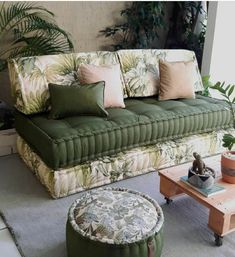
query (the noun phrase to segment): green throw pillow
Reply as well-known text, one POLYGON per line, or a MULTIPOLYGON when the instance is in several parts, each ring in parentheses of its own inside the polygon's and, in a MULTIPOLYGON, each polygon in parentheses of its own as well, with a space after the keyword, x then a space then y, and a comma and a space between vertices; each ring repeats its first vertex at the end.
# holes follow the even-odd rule
POLYGON ((96 83, 83 85, 81 86, 75 83, 70 86, 66 86, 53 84, 49 83, 49 89, 51 105, 51 109, 50 113, 49 118, 55 119, 78 115, 87 115, 102 116, 104 117, 108 115, 104 107, 104 92, 105 82, 101 81, 96 83))

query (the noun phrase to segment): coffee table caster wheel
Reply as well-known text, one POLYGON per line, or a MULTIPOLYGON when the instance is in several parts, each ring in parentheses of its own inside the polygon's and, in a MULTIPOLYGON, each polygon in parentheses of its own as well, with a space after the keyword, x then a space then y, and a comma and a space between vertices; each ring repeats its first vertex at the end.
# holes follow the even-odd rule
POLYGON ((215 245, 218 246, 222 246, 223 242, 223 237, 215 233, 214 232, 215 241, 215 245))
POLYGON ((166 202, 168 205, 173 202, 173 200, 167 197, 165 197, 166 202))

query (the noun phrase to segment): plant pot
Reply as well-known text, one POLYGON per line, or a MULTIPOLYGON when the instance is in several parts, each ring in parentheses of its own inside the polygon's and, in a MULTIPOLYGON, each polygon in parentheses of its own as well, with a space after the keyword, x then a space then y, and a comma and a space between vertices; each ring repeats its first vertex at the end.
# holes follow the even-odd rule
MULTIPOLYGON (((188 182, 194 186, 198 188, 207 189, 211 188, 214 184, 214 180, 215 180, 214 174, 207 174, 201 175, 194 172, 191 167, 188 171, 188 182)), ((212 171, 211 169, 207 167, 207 169, 211 170, 212 171)))
POLYGON ((233 184, 235 184, 235 151, 228 151, 223 153, 222 152, 221 159, 221 170, 222 176, 224 181, 233 184))

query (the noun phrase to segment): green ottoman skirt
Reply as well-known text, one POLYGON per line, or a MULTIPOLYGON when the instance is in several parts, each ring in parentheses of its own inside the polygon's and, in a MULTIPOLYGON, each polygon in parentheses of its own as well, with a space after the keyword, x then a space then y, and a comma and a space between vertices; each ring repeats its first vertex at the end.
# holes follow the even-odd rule
POLYGON ((72 205, 69 211, 66 232, 66 238, 68 257, 160 257, 163 244, 163 225, 164 219, 162 210, 158 204, 151 198, 141 193, 131 190, 116 188, 106 188, 93 190, 83 193, 72 205))

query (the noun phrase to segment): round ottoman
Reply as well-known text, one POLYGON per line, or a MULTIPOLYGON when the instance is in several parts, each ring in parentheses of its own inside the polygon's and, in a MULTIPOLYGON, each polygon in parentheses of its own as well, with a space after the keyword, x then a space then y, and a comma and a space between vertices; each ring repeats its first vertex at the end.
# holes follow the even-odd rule
POLYGON ((160 257, 163 244, 163 225, 164 219, 162 210, 158 204, 151 198, 141 193, 131 190, 116 188, 105 188, 103 189, 98 189, 86 192, 72 204, 69 211, 66 232, 66 240, 68 257, 160 257))

